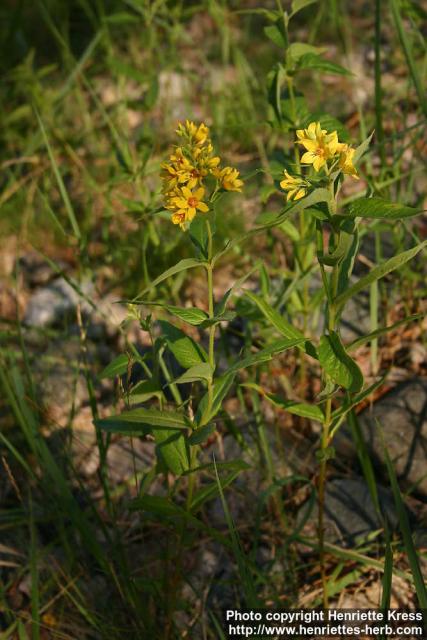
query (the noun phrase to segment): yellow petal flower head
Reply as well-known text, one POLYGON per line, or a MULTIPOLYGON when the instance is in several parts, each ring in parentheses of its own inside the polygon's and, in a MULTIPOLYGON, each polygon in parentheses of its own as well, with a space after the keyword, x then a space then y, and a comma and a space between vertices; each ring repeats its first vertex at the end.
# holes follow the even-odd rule
POLYGON ((331 158, 336 154, 339 145, 337 131, 327 134, 327 131, 321 128, 320 122, 313 122, 305 129, 297 130, 297 143, 301 145, 307 150, 302 156, 301 161, 304 164, 313 164, 315 171, 319 171, 327 162, 331 158))
POLYGON ((181 229, 185 230, 186 215, 185 211, 181 210, 175 211, 172 215, 171 219, 173 224, 178 225, 179 225, 181 229))
POLYGON ((215 168, 212 172, 219 181, 221 185, 221 187, 228 191, 242 192, 243 181, 239 177, 239 171, 236 169, 228 166, 221 169, 215 168))
MULTIPOLYGON (((214 155, 214 149, 209 136, 209 128, 203 123, 198 125, 187 119, 186 123, 178 123, 177 134, 183 139, 181 145, 177 146, 167 162, 162 165, 163 173, 163 191, 165 202, 165 208, 172 212, 172 222, 185 230, 198 211, 204 213, 209 212, 209 207, 203 200, 205 193, 205 179, 211 174, 218 180, 216 188, 207 194, 211 197, 215 195, 219 186, 229 191, 241 191, 243 182, 239 177, 239 172, 231 167, 220 168, 220 158, 214 155)), ((210 186, 209 179, 206 186, 210 186)))
POLYGON ((340 143, 338 150, 340 154, 339 166, 344 174, 350 175, 356 179, 360 179, 359 178, 357 171, 353 163, 353 158, 355 151, 355 149, 344 143, 340 143))
POLYGON ((290 175, 285 169, 284 172, 284 179, 280 183, 281 188, 285 191, 287 191, 286 197, 287 201, 292 200, 297 200, 305 196, 307 192, 307 188, 308 184, 305 180, 299 177, 295 177, 290 175))
POLYGON ((187 138, 189 142, 198 146, 202 146, 208 139, 209 134, 209 130, 207 126, 202 122, 198 127, 193 121, 186 120, 185 126, 179 123, 178 128, 176 132, 182 137, 187 138))
POLYGON ((198 210, 204 213, 208 212, 209 208, 207 204, 202 201, 205 191, 202 186, 195 191, 190 190, 187 186, 183 186, 178 195, 172 198, 171 202, 179 212, 184 211, 185 213, 185 221, 192 221, 196 214, 197 209, 198 210))

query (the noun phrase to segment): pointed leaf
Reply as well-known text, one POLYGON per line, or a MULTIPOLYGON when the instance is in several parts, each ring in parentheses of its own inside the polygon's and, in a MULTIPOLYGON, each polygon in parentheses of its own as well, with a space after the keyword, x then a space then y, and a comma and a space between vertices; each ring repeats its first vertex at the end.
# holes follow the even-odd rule
POLYGON ((156 452, 158 456, 164 463, 170 471, 176 475, 180 475, 190 468, 186 440, 183 432, 171 431, 164 429, 153 429, 152 432, 156 442, 156 452))
POLYGON ((299 58, 298 65, 299 69, 310 69, 329 74, 349 76, 353 75, 350 71, 338 64, 332 62, 315 53, 307 53, 299 58))
POLYGON ((202 443, 206 441, 215 431, 216 427, 214 423, 210 423, 200 428, 195 430, 194 430, 188 440, 189 445, 197 445, 202 443))
POLYGON ((425 241, 407 251, 403 252, 376 266, 365 276, 339 295, 335 300, 335 304, 338 310, 344 305, 346 301, 354 296, 373 282, 403 265, 414 257, 423 249, 427 246, 427 239, 425 241))
POLYGON ((289 323, 280 315, 278 311, 273 308, 264 300, 259 296, 249 291, 245 291, 245 295, 256 304, 265 317, 267 318, 278 331, 288 339, 301 340, 296 346, 312 357, 317 358, 316 349, 314 345, 309 340, 305 339, 303 334, 289 323))
POLYGON ((270 346, 260 350, 254 354, 238 360, 229 367, 228 373, 234 373, 242 369, 271 360, 273 356, 280 354, 289 349, 300 345, 305 341, 305 337, 300 338, 296 338, 284 340, 276 340, 270 346))
POLYGON ((321 336, 318 352, 319 361, 322 367, 332 380, 342 387, 351 391, 359 391, 363 385, 363 376, 358 366, 346 352, 337 333, 331 331, 330 335, 321 336))
POLYGON ((191 367, 183 374, 178 378, 175 381, 176 384, 183 384, 190 383, 203 380, 207 381, 212 380, 213 372, 212 367, 207 363, 201 363, 191 367))
POLYGON ((169 348, 180 365, 185 368, 188 369, 193 366, 207 361, 207 355, 203 348, 191 338, 182 331, 166 321, 159 321, 164 338, 165 338, 169 348))
POLYGON ((363 156, 368 149, 371 141, 374 134, 374 132, 372 132, 356 149, 353 158, 353 164, 356 165, 363 156))
POLYGON ((133 434, 142 435, 150 432, 152 427, 159 427, 163 429, 187 429, 189 425, 188 419, 182 414, 175 412, 162 411, 155 409, 138 408, 121 414, 116 416, 111 416, 107 418, 95 420, 94 424, 103 430, 114 433, 120 433, 128 435, 133 434))
POLYGON ((208 392, 204 395, 199 404, 197 410, 194 420, 197 425, 201 426, 207 424, 220 411, 222 403, 233 383, 235 375, 235 373, 228 372, 214 381, 212 404, 210 411, 206 414, 209 404, 209 397, 208 392))
POLYGON ((206 263, 195 259, 183 259, 175 265, 161 274, 142 291, 138 295, 133 302, 137 301, 149 291, 154 288, 163 281, 170 277, 188 269, 202 266, 206 263))
POLYGON ((121 354, 108 364, 104 369, 98 376, 99 379, 112 378, 123 374, 127 371, 129 363, 129 358, 127 354, 121 354))
POLYGON ((350 216, 357 217, 393 220, 398 220, 415 216, 423 212, 422 210, 397 203, 390 202, 381 198, 374 197, 372 198, 361 198, 350 204, 349 209, 350 216))
POLYGON ((318 421, 322 423, 324 422, 324 415, 322 410, 319 406, 290 400, 286 400, 275 394, 268 393, 259 385, 252 383, 246 383, 241 385, 242 386, 254 389, 273 404, 278 407, 289 412, 289 413, 318 421))
POLYGON ((293 17, 294 15, 306 7, 318 1, 316 0, 293 0, 291 6, 291 13, 289 17, 293 17))
POLYGON ((282 32, 280 28, 275 24, 273 25, 269 25, 264 27, 264 32, 269 39, 280 48, 286 48, 286 41, 282 32))

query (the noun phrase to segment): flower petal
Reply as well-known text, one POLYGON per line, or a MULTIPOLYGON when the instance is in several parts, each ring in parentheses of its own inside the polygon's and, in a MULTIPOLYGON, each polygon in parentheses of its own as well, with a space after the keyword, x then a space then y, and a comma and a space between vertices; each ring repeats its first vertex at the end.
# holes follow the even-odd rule
POLYGON ((306 151, 301 158, 301 162, 304 164, 310 164, 314 163, 314 162, 318 156, 317 156, 311 151, 306 151))

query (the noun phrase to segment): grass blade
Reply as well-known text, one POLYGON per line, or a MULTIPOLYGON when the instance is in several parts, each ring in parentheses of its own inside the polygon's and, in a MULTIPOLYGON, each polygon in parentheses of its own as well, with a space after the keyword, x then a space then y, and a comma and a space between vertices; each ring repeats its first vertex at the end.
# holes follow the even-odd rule
POLYGON ((394 468, 385 443, 381 426, 377 420, 377 425, 379 429, 384 453, 384 457, 396 507, 401 532, 412 573, 420 608, 427 609, 427 592, 420 566, 419 561, 412 537, 412 534, 406 509, 404 504, 394 468))
POLYGON ((411 48, 405 29, 400 12, 400 2, 397 0, 390 0, 391 9, 393 18, 400 41, 407 63, 418 97, 421 108, 424 114, 427 116, 427 100, 425 90, 420 79, 415 61, 413 57, 411 48))
POLYGON ((214 457, 214 467, 218 489, 225 516, 226 521, 230 534, 231 544, 236 561, 246 601, 246 606, 253 608, 257 606, 257 599, 252 579, 237 531, 236 527, 224 496, 223 488, 219 476, 215 459, 214 457))
POLYGON ((73 232, 76 238, 80 240, 81 234, 77 220, 66 189, 56 160, 47 136, 46 131, 38 111, 36 107, 34 107, 35 112, 43 137, 46 146, 53 170, 64 205, 68 215, 73 232))

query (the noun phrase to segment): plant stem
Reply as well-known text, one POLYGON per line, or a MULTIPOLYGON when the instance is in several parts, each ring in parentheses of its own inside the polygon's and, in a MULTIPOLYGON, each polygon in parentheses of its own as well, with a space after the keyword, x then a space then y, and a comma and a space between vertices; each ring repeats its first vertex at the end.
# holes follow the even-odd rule
MULTIPOLYGON (((324 518, 325 502, 325 494, 327 470, 327 450, 330 444, 330 432, 332 412, 332 399, 330 396, 326 402, 324 423, 323 423, 320 447, 320 465, 318 485, 318 523, 319 557, 323 596, 323 608, 328 608, 328 585, 326 569, 325 556, 324 518)), ((338 266, 336 265, 332 268, 329 284, 325 277, 323 281, 326 295, 328 301, 327 308, 327 328, 329 334, 335 330, 336 322, 336 313, 334 302, 337 294, 338 280, 338 266)), ((329 183, 329 188, 331 196, 330 201, 330 210, 332 215, 336 213, 336 201, 333 182, 331 179, 329 183)))
MULTIPOLYGON (((213 266, 212 262, 213 252, 212 231, 208 218, 206 221, 208 237, 208 259, 206 268, 207 272, 208 298, 208 310, 209 318, 214 318, 213 275, 213 266)), ((215 365, 214 343, 215 337, 215 325, 210 325, 209 330, 209 351, 208 349, 209 364, 212 370, 212 376, 215 365)), ((211 377, 208 381, 208 405, 206 414, 208 417, 212 409, 213 399, 213 379, 211 377)))

